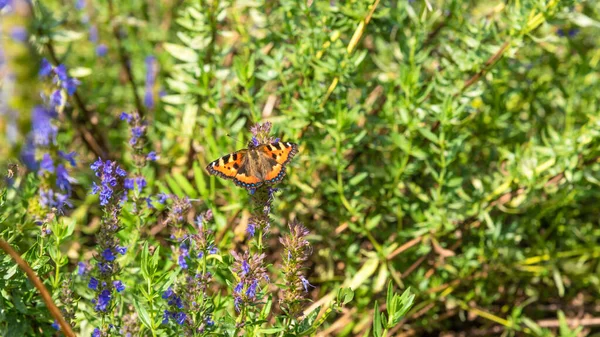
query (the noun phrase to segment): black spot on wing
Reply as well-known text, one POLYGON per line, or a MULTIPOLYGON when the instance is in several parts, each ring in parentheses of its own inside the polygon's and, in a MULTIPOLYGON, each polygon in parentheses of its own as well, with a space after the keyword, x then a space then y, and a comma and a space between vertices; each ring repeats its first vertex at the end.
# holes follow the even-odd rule
POLYGON ((231 155, 229 154, 228 154, 224 156, 223 155, 222 160, 225 162, 223 163, 227 163, 228 162, 231 155))
POLYGON ((237 174, 246 174, 247 176, 247 172, 246 165, 242 164, 238 169, 237 174))

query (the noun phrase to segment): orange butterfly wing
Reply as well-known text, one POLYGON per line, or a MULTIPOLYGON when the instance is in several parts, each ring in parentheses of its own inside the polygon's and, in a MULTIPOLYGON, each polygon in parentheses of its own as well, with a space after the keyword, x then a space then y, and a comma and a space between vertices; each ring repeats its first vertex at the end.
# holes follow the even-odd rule
POLYGON ((278 163, 272 166, 270 170, 265 174, 265 183, 275 183, 281 180, 285 175, 285 166, 297 153, 297 144, 286 142, 274 142, 276 143, 267 144, 260 147, 259 150, 263 155, 276 161, 278 163))
POLYGON ((273 164, 269 168, 267 172, 261 172, 265 179, 249 174, 247 166, 249 162, 243 160, 247 157, 248 150, 244 149, 231 154, 226 155, 212 162, 207 166, 207 170, 210 174, 219 176, 223 178, 232 180, 238 186, 250 189, 254 189, 266 183, 270 184, 279 182, 285 176, 285 166, 297 153, 297 144, 286 142, 273 142, 275 143, 261 145, 257 149, 261 155, 266 157, 261 160, 266 160, 273 164))
POLYGON ((227 179, 231 179, 238 186, 248 188, 254 188, 259 187, 262 183, 261 179, 257 177, 249 175, 242 167, 244 162, 244 159, 247 154, 247 150, 241 150, 230 154, 226 155, 210 163, 207 167, 207 171, 211 174, 227 179))

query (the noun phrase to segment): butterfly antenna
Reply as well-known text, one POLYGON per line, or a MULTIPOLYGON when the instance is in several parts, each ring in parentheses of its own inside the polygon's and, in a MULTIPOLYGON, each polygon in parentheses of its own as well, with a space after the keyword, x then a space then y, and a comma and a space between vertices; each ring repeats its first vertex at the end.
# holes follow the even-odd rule
POLYGON ((227 134, 225 135, 231 138, 242 145, 246 145, 244 143, 236 138, 234 138, 231 134, 227 134))

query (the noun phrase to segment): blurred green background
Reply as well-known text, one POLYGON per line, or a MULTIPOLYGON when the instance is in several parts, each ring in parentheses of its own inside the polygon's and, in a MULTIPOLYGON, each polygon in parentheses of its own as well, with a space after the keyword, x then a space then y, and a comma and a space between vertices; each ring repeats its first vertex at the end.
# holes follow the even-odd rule
POLYGON ((98 214, 87 195, 92 175, 88 165, 99 155, 128 163, 126 128, 117 120, 121 112, 138 109, 149 123, 149 140, 161 159, 147 172, 155 189, 202 200, 215 212, 220 248, 226 252, 242 240, 248 217, 248 193, 229 182, 206 175, 205 164, 248 143, 251 124, 272 121, 275 137, 299 144, 299 153, 290 164, 277 201, 270 254, 279 254, 275 237, 289 219, 298 218, 310 229, 313 248, 308 277, 316 287, 309 295, 317 304, 340 284, 356 289, 353 307, 330 320, 321 335, 363 336, 371 324, 374 302, 385 297, 385 286, 390 279, 398 290, 412 286, 416 304, 393 335, 469 336, 494 335, 576 336, 600 334, 599 142, 600 124, 600 1, 295 1, 172 0, 160 1, 46 1, 31 7, 24 1, 13 0, 12 9, 1 15, 0 165, 3 169, 18 163, 30 124, 30 110, 40 103, 38 72, 41 56, 64 64, 82 83, 60 118, 59 141, 78 153, 80 160, 71 216, 78 219, 77 238, 68 248, 73 261, 93 248, 93 233, 98 214), (84 140, 81 130, 87 130, 97 144, 84 140))

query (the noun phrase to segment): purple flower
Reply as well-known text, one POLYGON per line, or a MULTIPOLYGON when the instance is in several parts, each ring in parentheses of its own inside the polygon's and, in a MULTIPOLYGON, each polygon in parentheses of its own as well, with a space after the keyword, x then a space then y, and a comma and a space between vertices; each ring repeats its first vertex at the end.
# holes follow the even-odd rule
POLYGON ((252 137, 251 141, 254 146, 256 147, 260 145, 260 144, 257 138, 256 137, 252 137))
POLYGON ((24 27, 20 26, 16 26, 12 28, 11 32, 11 36, 14 41, 20 42, 24 42, 26 41, 28 37, 28 33, 26 29, 24 27))
POLYGON ((161 204, 165 204, 166 200, 170 197, 166 194, 164 193, 160 193, 156 196, 158 197, 158 202, 161 204))
POLYGON ((89 282, 88 284, 88 288, 95 290, 97 290, 98 286, 99 283, 97 279, 93 277, 91 277, 89 282))
POLYGON ((146 180, 142 177, 137 177, 136 180, 136 185, 137 183, 139 193, 141 193, 143 189, 143 188, 147 186, 147 184, 146 180))
POLYGON ((51 106, 54 107, 58 107, 62 106, 63 102, 63 99, 62 94, 60 89, 57 89, 52 93, 50 98, 51 106))
POLYGON ((41 66, 39 72, 39 76, 41 77, 45 77, 49 75, 52 71, 53 67, 51 63, 45 58, 43 58, 41 62, 41 66))
POLYGON ((308 287, 316 288, 311 284, 310 284, 308 280, 303 276, 301 276, 300 279, 305 290, 305 292, 308 292, 308 287))
POLYGON ((12 0, 0 0, 0 10, 1 10, 5 7, 11 5, 12 5, 12 0))
POLYGON ((579 33, 579 29, 575 28, 571 28, 573 29, 569 29, 568 33, 569 37, 573 37, 579 33))
POLYGON ((108 52, 108 47, 104 44, 99 44, 96 48, 96 52, 97 56, 102 57, 106 56, 108 52))
POLYGON ((154 108, 154 96, 152 88, 155 85, 157 69, 156 58, 152 56, 148 56, 145 60, 146 66, 146 77, 145 90, 144 103, 146 107, 150 108, 154 108))
POLYGON ((115 172, 118 176, 125 177, 127 174, 127 172, 119 166, 117 166, 115 172))
POLYGON ((95 183, 97 182, 92 182, 92 189, 91 194, 94 195, 98 193, 101 189, 102 188, 95 183))
POLYGON ((168 305, 177 307, 177 308, 181 309, 184 307, 183 302, 179 296, 174 295, 169 298, 168 305))
POLYGON ((186 317, 186 314, 183 312, 179 312, 176 316, 175 320, 179 325, 183 325, 185 321, 186 317))
POLYGON ((250 271, 250 267, 248 263, 244 260, 242 263, 242 275, 245 275, 249 273, 250 271))
MULTIPOLYGON (((116 165, 116 162, 111 162, 110 160, 106 160, 106 163, 99 159, 91 165, 92 170, 94 170, 97 177, 101 178, 100 188, 96 185, 93 186, 92 192, 95 193, 99 192, 100 204, 103 206, 108 204, 112 198, 114 192, 113 188, 117 186, 118 182, 117 177, 120 176, 126 175, 126 172, 116 165)), ((127 181, 123 182, 126 186, 127 181)))
POLYGON ((239 294, 240 293, 242 292, 244 284, 242 283, 244 282, 239 282, 234 289, 234 292, 239 294))
POLYGON ((129 123, 131 120, 131 115, 125 112, 122 112, 120 116, 120 120, 127 120, 129 123))
POLYGON ((64 165, 60 164, 58 164, 56 170, 56 183, 57 185, 61 190, 66 191, 70 194, 71 192, 71 182, 72 178, 68 175, 68 173, 64 165))
POLYGON ((150 154, 149 152, 146 158, 151 161, 156 161, 158 158, 155 151, 151 151, 150 154))
POLYGON ((86 272, 87 271, 87 267, 86 263, 82 262, 79 262, 78 265, 78 270, 77 272, 79 276, 83 276, 86 272))
POLYGON ((156 58, 153 56, 147 56, 145 60, 146 68, 146 86, 151 86, 155 83, 156 75, 156 68, 155 70, 156 62, 156 58))
POLYGON ((134 187, 134 179, 130 178, 128 178, 124 180, 124 188, 130 190, 132 190, 134 187))
POLYGON ((256 297, 256 294, 258 286, 258 281, 255 279, 254 279, 248 288, 246 292, 246 294, 249 298, 253 298, 252 299, 256 297))
POLYGON ((163 317, 162 324, 168 324, 170 315, 170 312, 169 311, 165 309, 163 313, 163 317))
POLYGON ((171 297, 172 295, 173 297, 174 291, 173 293, 172 287, 170 287, 164 292, 163 293, 162 298, 165 299, 167 299, 171 297))
POLYGON ((76 166, 75 156, 77 155, 75 151, 68 153, 68 154, 64 152, 59 150, 58 153, 60 157, 68 162, 74 167, 76 166))
POLYGON ((66 66, 64 64, 60 64, 60 65, 56 67, 53 69, 59 80, 63 82, 67 80, 68 77, 67 74, 66 66))
POLYGON ((62 84, 63 88, 67 90, 67 94, 70 96, 74 94, 77 88, 80 84, 80 81, 76 79, 72 78, 67 78, 67 80, 62 82, 62 84))
POLYGON ((247 232, 250 237, 254 237, 256 228, 255 229, 255 225, 251 223, 249 223, 247 227, 247 232))
POLYGON ((150 209, 154 209, 155 208, 150 197, 146 197, 148 198, 145 198, 146 203, 148 208, 150 209))
POLYGON ((40 196, 40 205, 47 208, 55 208, 59 211, 62 211, 64 206, 72 207, 72 204, 68 200, 68 196, 63 194, 58 193, 54 193, 53 189, 46 189, 48 190, 41 189, 39 194, 40 196))
POLYGON ((58 130, 56 126, 52 124, 52 118, 54 117, 54 113, 48 110, 41 106, 36 106, 32 111, 32 126, 33 140, 35 145, 43 146, 47 146, 51 143, 56 143, 56 138, 58 130))
POLYGON ((102 337, 101 332, 102 331, 98 328, 95 328, 92 333, 91 337, 102 337))
POLYGON ((123 284, 120 280, 115 280, 117 281, 113 281, 113 285, 118 293, 123 292, 121 291, 125 290, 125 286, 123 284))
POLYGON ((136 126, 131 128, 131 134, 130 145, 135 145, 137 142, 139 138, 143 136, 143 128, 138 126, 136 126))
POLYGON ((106 311, 111 299, 111 293, 109 290, 105 289, 103 290, 102 290, 98 298, 96 307, 95 308, 96 311, 102 311, 102 312, 106 311))
POLYGON ((215 322, 213 321, 211 316, 209 315, 208 315, 205 320, 206 325, 209 327, 210 327, 214 326, 215 322))
POLYGON ((98 173, 99 169, 102 167, 103 163, 103 162, 99 157, 90 167, 94 172, 98 173))
POLYGON ((124 255, 127 251, 127 247, 122 246, 117 246, 115 249, 120 255, 124 255))
POLYGON ((187 247, 188 246, 182 245, 181 246, 179 249, 179 253, 178 262, 179 266, 183 269, 187 269, 188 267, 188 265, 186 259, 189 255, 189 251, 187 247))
POLYGON ((102 253, 103 258, 107 261, 114 261, 116 257, 110 248, 106 248, 102 253))
POLYGON ((22 149, 20 154, 21 160, 29 170, 34 171, 39 168, 39 164, 35 157, 36 148, 30 136, 26 141, 22 149))
POLYGON ((60 330, 60 326, 56 320, 55 319, 51 326, 56 330, 58 330, 56 331, 60 330))
POLYGON ((98 41, 98 30, 96 25, 91 25, 89 31, 89 41, 93 43, 97 43, 98 41))
POLYGON ((40 174, 44 172, 44 171, 52 173, 54 172, 54 165, 53 161, 51 157, 47 152, 43 157, 40 163, 40 174))
POLYGON ((144 96, 144 105, 149 108, 152 109, 154 106, 154 99, 152 89, 147 87, 144 96))
POLYGON ((81 10, 84 9, 84 8, 86 4, 85 0, 77 0, 75 6, 77 10, 81 10))
POLYGON ((110 201, 112 197, 113 193, 113 191, 109 188, 105 186, 103 186, 102 191, 99 193, 100 205, 103 206, 107 205, 110 201))
POLYGON ((98 268, 99 269, 101 273, 108 273, 113 270, 112 269, 111 265, 107 263, 98 262, 97 264, 98 268))

